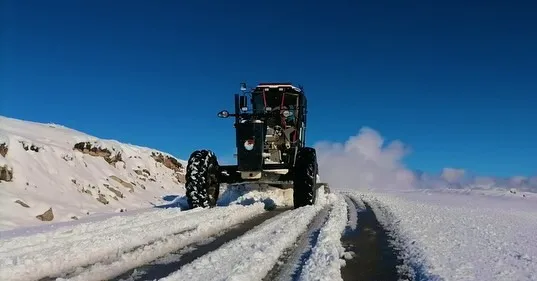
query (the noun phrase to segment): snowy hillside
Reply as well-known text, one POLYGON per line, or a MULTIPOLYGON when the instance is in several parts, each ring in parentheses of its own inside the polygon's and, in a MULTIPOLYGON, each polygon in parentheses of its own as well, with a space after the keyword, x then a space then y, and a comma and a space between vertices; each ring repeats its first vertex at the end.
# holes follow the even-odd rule
POLYGON ((53 222, 76 220, 97 213, 111 213, 151 207, 159 203, 164 195, 184 194, 184 161, 178 160, 169 154, 156 150, 118 142, 113 140, 103 140, 60 125, 29 122, 0 116, 0 231, 23 226, 30 226, 53 222))

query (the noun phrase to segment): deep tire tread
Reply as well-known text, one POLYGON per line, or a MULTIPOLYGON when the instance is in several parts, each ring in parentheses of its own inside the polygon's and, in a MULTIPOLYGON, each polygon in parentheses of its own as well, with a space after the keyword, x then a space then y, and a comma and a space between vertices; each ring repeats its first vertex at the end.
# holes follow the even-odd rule
POLYGON ((316 200, 316 192, 315 188, 317 179, 318 167, 316 153, 315 149, 310 147, 305 147, 300 149, 297 155, 296 162, 294 169, 294 186, 293 195, 294 207, 297 208, 307 205, 313 205, 316 200))
POLYGON ((218 177, 219 165, 215 154, 209 150, 196 150, 190 155, 187 166, 186 173, 186 181, 185 185, 187 200, 190 208, 195 208, 200 207, 204 208, 216 206, 219 194, 219 186, 218 177))

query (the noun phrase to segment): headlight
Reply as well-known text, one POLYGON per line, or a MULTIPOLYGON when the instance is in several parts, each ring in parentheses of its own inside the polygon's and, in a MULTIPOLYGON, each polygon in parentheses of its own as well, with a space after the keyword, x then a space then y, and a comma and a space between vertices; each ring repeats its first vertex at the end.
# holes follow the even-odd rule
POLYGON ((292 113, 288 110, 284 110, 286 111, 282 111, 284 112, 282 113, 284 117, 288 117, 292 115, 292 113))

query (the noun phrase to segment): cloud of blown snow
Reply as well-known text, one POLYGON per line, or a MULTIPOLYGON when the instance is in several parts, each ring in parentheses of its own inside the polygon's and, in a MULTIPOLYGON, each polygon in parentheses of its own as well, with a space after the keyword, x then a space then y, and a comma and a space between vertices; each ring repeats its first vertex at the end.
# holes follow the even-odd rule
POLYGON ((321 180, 337 188, 349 188, 366 189, 370 188, 379 189, 388 189, 399 188, 408 189, 414 186, 416 178, 412 172, 404 167, 402 163, 402 158, 408 154, 408 150, 401 141, 394 141, 386 145, 384 140, 380 134, 374 130, 366 127, 361 129, 357 135, 349 138, 345 143, 334 143, 326 141, 320 142, 315 145, 317 152, 319 167, 319 173, 321 180))
POLYGON ((537 176, 530 177, 516 176, 508 178, 473 176, 464 169, 449 167, 444 168, 437 174, 430 174, 408 169, 403 163, 403 158, 409 154, 409 149, 400 141, 385 142, 384 138, 375 130, 367 127, 361 129, 357 135, 351 137, 343 143, 324 141, 320 142, 315 145, 317 152, 321 181, 329 183, 331 187, 338 189, 384 189, 459 188, 486 189, 510 189, 514 188, 523 191, 537 192, 537 176))
POLYGON ((444 168, 441 174, 441 178, 450 183, 455 183, 459 182, 464 178, 465 174, 465 170, 463 169, 448 168, 444 168))

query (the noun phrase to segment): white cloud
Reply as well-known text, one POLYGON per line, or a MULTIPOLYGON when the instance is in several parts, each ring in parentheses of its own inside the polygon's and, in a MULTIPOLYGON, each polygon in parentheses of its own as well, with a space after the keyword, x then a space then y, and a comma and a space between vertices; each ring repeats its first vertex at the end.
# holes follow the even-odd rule
POLYGON ((464 178, 465 174, 465 170, 463 169, 448 168, 444 168, 441 174, 441 178, 443 179, 449 183, 457 183, 461 182, 464 178))
POLYGON ((409 170, 403 163, 403 158, 409 154, 409 148, 400 141, 394 141, 386 144, 384 139, 376 130, 366 127, 361 129, 357 135, 351 137, 343 143, 324 141, 318 143, 314 146, 317 151, 319 170, 322 182, 328 182, 333 188, 354 189, 408 189, 431 188, 482 188, 502 187, 506 189, 513 188, 537 192, 537 176, 527 177, 516 176, 508 178, 502 178, 490 176, 472 176, 464 169, 447 167, 442 169, 437 175, 409 170))
POLYGON ((412 172, 404 167, 401 161, 404 156, 408 154, 406 147, 399 141, 390 142, 388 145, 384 146, 384 140, 379 133, 370 128, 362 128, 357 135, 351 137, 344 143, 336 143, 325 141, 319 143, 315 145, 318 155, 319 169, 319 173, 323 182, 328 182, 331 186, 342 188, 351 188, 364 189, 368 188, 383 189, 408 189, 413 187, 416 178, 412 172))

